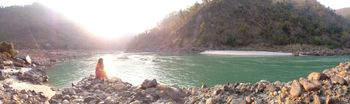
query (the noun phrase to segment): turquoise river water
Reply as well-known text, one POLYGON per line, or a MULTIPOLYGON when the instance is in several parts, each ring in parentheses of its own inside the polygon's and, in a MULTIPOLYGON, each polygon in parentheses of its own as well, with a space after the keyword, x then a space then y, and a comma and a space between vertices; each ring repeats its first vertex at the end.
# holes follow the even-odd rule
POLYGON ((339 64, 339 62, 343 62, 350 61, 350 56, 303 56, 299 57, 293 56, 226 56, 204 55, 193 54, 191 55, 160 55, 149 53, 115 53, 111 54, 98 54, 88 57, 80 58, 68 61, 53 66, 46 72, 49 76, 49 85, 58 88, 63 88, 71 86, 71 83, 75 83, 85 77, 95 73, 95 66, 99 57, 104 58, 105 68, 109 77, 117 77, 134 85, 140 85, 144 79, 157 79, 159 82, 167 84, 176 84, 183 87, 196 86, 200 86, 204 84, 210 85, 240 82, 249 82, 253 83, 262 80, 286 82, 301 77, 305 77, 309 72, 316 71, 322 71, 325 69, 333 67, 339 64))

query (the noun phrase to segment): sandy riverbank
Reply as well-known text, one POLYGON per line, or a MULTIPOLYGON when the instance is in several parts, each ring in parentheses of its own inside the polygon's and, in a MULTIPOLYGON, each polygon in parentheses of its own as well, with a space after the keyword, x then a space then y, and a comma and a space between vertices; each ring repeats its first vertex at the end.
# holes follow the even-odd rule
POLYGON ((293 56, 293 53, 280 52, 276 52, 260 51, 243 51, 227 50, 208 50, 203 52, 202 52, 199 54, 210 55, 226 55, 243 56, 293 56))

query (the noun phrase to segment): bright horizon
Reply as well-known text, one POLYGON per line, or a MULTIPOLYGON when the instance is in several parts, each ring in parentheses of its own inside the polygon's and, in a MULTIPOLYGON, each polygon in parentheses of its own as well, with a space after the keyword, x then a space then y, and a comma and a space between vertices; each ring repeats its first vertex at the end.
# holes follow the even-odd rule
MULTIPOLYGON (((62 14, 69 19, 76 22, 80 24, 87 30, 100 37, 107 39, 115 38, 123 36, 131 35, 135 35, 139 33, 143 32, 154 27, 167 15, 172 12, 187 8, 192 5, 196 2, 201 2, 201 0, 138 0, 73 0, 1 0, 0 5, 6 6, 15 5, 25 5, 30 4, 34 2, 38 2, 62 14)), ((318 0, 319 2, 327 7, 330 7, 334 9, 338 9, 346 7, 350 7, 350 0, 318 0)))

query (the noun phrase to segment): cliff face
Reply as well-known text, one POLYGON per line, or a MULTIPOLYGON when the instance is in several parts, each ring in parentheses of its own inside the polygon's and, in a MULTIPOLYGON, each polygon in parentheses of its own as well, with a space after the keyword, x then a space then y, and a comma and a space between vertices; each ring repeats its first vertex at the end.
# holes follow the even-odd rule
POLYGON ((350 42, 346 41, 350 39, 350 22, 337 15, 331 10, 325 7, 314 0, 283 0, 278 2, 269 0, 251 0, 247 1, 237 0, 207 0, 200 4, 198 3, 187 9, 172 13, 167 17, 156 27, 136 37, 128 46, 128 51, 161 51, 186 50, 209 49, 230 49, 240 47, 249 47, 254 46, 260 47, 283 46, 297 44, 303 44, 317 46, 323 46, 331 48, 350 48, 350 42))

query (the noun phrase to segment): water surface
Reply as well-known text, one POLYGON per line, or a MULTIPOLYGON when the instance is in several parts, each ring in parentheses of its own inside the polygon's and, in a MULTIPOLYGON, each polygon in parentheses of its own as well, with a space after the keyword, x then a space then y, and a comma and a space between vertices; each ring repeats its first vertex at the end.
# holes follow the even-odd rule
POLYGON ((324 69, 333 67, 337 65, 341 62, 350 61, 350 56, 305 56, 301 57, 287 56, 221 56, 199 55, 158 55, 150 53, 145 54, 137 53, 132 54, 118 53, 112 54, 98 54, 88 57, 76 59, 55 65, 48 70, 49 80, 49 85, 60 88, 72 86, 70 84, 80 80, 84 77, 95 73, 95 66, 99 57, 104 58, 105 65, 107 72, 110 77, 117 77, 134 85, 139 85, 145 79, 149 79, 156 78, 159 82, 167 84, 177 84, 184 87, 193 86, 200 86, 203 84, 212 85, 239 82, 256 82, 260 80, 279 81, 286 82, 301 77, 305 77, 309 72, 316 71, 323 71, 324 69))

